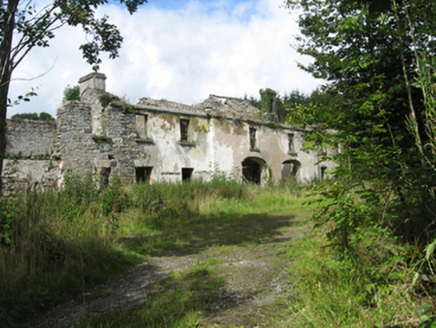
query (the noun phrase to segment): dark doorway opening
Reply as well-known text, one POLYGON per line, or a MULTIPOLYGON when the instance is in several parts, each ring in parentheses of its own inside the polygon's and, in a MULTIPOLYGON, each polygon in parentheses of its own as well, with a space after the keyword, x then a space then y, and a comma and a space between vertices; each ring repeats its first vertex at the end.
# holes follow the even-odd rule
POLYGON ((100 188, 105 188, 109 185, 109 181, 111 170, 111 168, 107 168, 103 167, 104 168, 100 168, 99 180, 100 188))
POLYGON ((147 182, 148 184, 150 180, 153 167, 136 167, 135 170, 136 178, 136 182, 138 183, 142 183, 147 182))
POLYGON ((299 170, 301 163, 295 160, 291 160, 283 162, 282 167, 282 180, 288 180, 295 179, 299 170))
POLYGON ((193 172, 194 169, 192 168, 182 168, 182 182, 186 182, 190 180, 192 176, 193 172))
POLYGON ((326 177, 326 173, 327 167, 323 166, 321 167, 320 168, 320 180, 323 181, 326 177))
POLYGON ((262 159, 256 158, 251 158, 253 157, 249 158, 246 158, 242 163, 242 170, 243 180, 248 183, 252 183, 259 184, 261 183, 262 174, 265 164, 265 163, 262 159))

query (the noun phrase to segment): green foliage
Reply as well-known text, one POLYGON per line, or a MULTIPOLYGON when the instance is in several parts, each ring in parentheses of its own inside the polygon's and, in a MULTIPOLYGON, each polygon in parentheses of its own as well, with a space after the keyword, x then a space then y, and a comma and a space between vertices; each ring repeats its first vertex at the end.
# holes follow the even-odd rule
POLYGON ((54 121, 54 119, 50 114, 45 112, 40 112, 42 113, 28 113, 16 114, 11 117, 11 119, 26 119, 44 121, 54 121))
MULTIPOLYGON (((334 99, 320 106, 299 108, 295 119, 307 123, 321 122, 306 137, 308 144, 320 151, 328 147, 342 150, 325 157, 321 160, 334 160, 340 166, 333 172, 336 180, 319 185, 315 191, 320 194, 324 208, 313 218, 318 228, 324 229, 333 255, 340 265, 347 265, 350 272, 356 271, 362 277, 373 277, 352 292, 360 296, 368 285, 371 291, 362 300, 374 304, 392 296, 392 285, 397 278, 407 286, 403 293, 410 296, 415 292, 434 295, 434 287, 418 283, 421 274, 434 275, 433 246, 436 237, 434 227, 436 204, 433 190, 436 183, 434 129, 434 59, 436 52, 436 44, 432 40, 436 30, 432 21, 436 16, 435 2, 416 0, 401 1, 401 6, 394 0, 387 6, 373 7, 373 1, 289 0, 288 5, 302 8, 300 20, 301 33, 299 52, 314 58, 314 63, 302 67, 316 77, 328 80, 325 90, 334 99), (312 107, 316 113, 307 112, 312 107), (401 274, 408 271, 408 278, 401 274), (383 245, 389 245, 388 249, 383 249, 383 245)), ((380 314, 383 320, 373 325, 383 326, 388 321, 380 314)), ((337 321, 335 325, 350 325, 350 322, 337 321)))
POLYGON ((298 125, 305 127, 323 124, 326 121, 330 119, 329 113, 329 109, 338 105, 341 100, 341 96, 328 93, 328 92, 317 89, 313 91, 311 95, 307 97, 301 94, 297 91, 294 91, 290 94, 285 94, 282 100, 281 112, 280 116, 283 123, 294 125, 298 125))
MULTIPOLYGON (((289 247, 288 255, 293 263, 290 267, 290 282, 299 281, 294 286, 294 292, 296 296, 285 301, 289 308, 284 326, 291 327, 373 327, 411 327, 418 326, 423 314, 420 306, 432 301, 431 296, 415 295, 408 287, 413 277, 413 271, 406 268, 402 253, 406 250, 394 243, 381 234, 373 241, 370 249, 366 248, 362 249, 359 259, 361 263, 357 263, 351 258, 338 258, 338 254, 331 248, 325 248, 325 239, 322 234, 323 230, 315 230, 304 238, 296 241, 289 247), (378 258, 378 264, 373 262, 378 258)), ((428 314, 432 307, 427 307, 428 314)))
POLYGON ((80 99, 80 89, 79 85, 78 85, 71 87, 68 85, 64 90, 64 99, 68 101, 72 101, 76 100, 79 101, 80 99))
MULTIPOLYGON (((315 90, 308 96, 297 90, 292 91, 283 95, 276 95, 276 109, 280 122, 287 124, 298 125, 304 126, 322 123, 327 118, 323 114, 326 107, 331 106, 340 101, 341 97, 318 89, 315 90)), ((244 99, 250 102, 254 106, 260 109, 269 111, 269 107, 268 107, 275 92, 267 88, 262 101, 252 97, 245 96, 244 99)))
POLYGON ((266 114, 268 114, 272 113, 274 108, 273 108, 275 100, 277 93, 273 90, 269 88, 268 88, 260 90, 261 99, 260 102, 260 107, 262 111, 266 114))
MULTIPOLYGON (((338 148, 341 144, 342 152, 325 159, 334 159, 341 166, 335 173, 341 188, 354 196, 341 192, 333 193, 333 189, 326 193, 327 199, 331 199, 336 209, 335 215, 331 216, 332 205, 326 213, 326 222, 335 221, 335 228, 347 235, 353 225, 348 220, 356 216, 353 222, 365 222, 369 232, 380 224, 405 240, 428 237, 425 229, 433 221, 436 210, 436 202, 428 202, 429 192, 436 183, 436 176, 432 167, 419 159, 419 144, 409 137, 410 129, 407 122, 412 106, 415 119, 414 123, 418 130, 425 126, 425 110, 422 92, 409 86, 403 74, 403 67, 408 75, 416 77, 417 65, 412 47, 405 40, 412 41, 412 35, 398 26, 407 26, 407 13, 404 8, 396 12, 392 8, 382 13, 372 11, 364 2, 352 1, 324 1, 299 0, 287 2, 292 5, 300 5, 303 9, 300 26, 305 38, 301 37, 300 53, 316 58, 314 62, 304 69, 329 81, 326 91, 331 94, 340 96, 340 102, 334 102, 316 109, 320 111, 315 117, 321 117, 322 126, 318 126, 307 139, 322 149, 327 146, 338 148), (373 213, 364 214, 362 206, 377 210, 373 213), (349 202, 358 193, 362 203, 349 202), (370 189, 377 190, 377 196, 370 189)), ((436 12, 434 6, 410 0, 408 9, 415 12, 411 30, 420 24, 419 11, 423 5, 431 16, 436 12)), ((432 34, 430 24, 421 30, 422 36, 414 45, 424 53, 435 53, 434 45, 423 36, 432 34)), ((430 138, 419 132, 419 138, 425 144, 430 138)), ((300 115, 309 121, 314 118, 304 114, 300 115)))
MULTIPOLYGON (((383 222, 369 235, 363 231, 368 221, 383 207, 371 208, 363 199, 383 197, 366 185, 354 185, 355 193, 344 191, 346 198, 339 204, 345 213, 340 212, 328 203, 338 225, 342 222, 350 227, 348 236, 329 230, 335 236, 329 242, 348 238, 350 256, 340 256, 330 248, 326 248, 324 238, 310 233, 311 227, 300 226, 284 219, 286 211, 307 217, 322 197, 303 198, 304 190, 292 184, 285 184, 263 187, 236 183, 217 169, 211 182, 192 181, 184 184, 139 184, 122 187, 115 178, 104 190, 97 190, 90 175, 82 179, 69 174, 61 191, 48 190, 43 193, 27 192, 15 199, 3 200, 0 204, 0 289, 0 322, 7 326, 23 326, 26 321, 35 322, 35 315, 71 298, 84 299, 93 287, 137 262, 145 255, 155 256, 196 254, 208 250, 212 255, 190 270, 179 271, 154 284, 146 302, 130 310, 87 319, 82 326, 108 326, 143 325, 192 327, 214 310, 214 306, 222 304, 222 293, 227 275, 212 266, 217 263, 216 252, 231 252, 242 245, 259 245, 263 253, 267 244, 275 244, 282 235, 282 229, 291 224, 299 229, 289 241, 287 253, 292 262, 281 274, 290 273, 289 284, 293 290, 287 290, 275 311, 281 309, 284 321, 274 325, 275 314, 270 316, 262 312, 262 324, 269 326, 303 327, 308 326, 357 326, 416 325, 420 316, 423 324, 431 322, 432 308, 419 306, 432 303, 431 298, 411 293, 409 287, 414 274, 407 266, 405 254, 413 253, 413 245, 409 248, 398 243, 383 226, 383 222), (312 205, 302 208, 302 201, 312 200, 312 205)), ((429 245, 423 263, 431 262, 433 249, 429 245)), ((330 186, 332 194, 341 193, 341 184, 330 186)), ((418 280, 415 286, 422 288, 418 280)))

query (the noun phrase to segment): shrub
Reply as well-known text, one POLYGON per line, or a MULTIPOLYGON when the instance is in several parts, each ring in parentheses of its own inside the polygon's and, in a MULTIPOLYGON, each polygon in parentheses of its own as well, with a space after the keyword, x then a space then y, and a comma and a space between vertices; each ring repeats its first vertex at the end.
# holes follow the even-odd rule
POLYGON ((69 85, 65 88, 64 93, 64 99, 67 101, 72 101, 76 100, 79 101, 80 99, 80 89, 79 85, 71 87, 69 85))

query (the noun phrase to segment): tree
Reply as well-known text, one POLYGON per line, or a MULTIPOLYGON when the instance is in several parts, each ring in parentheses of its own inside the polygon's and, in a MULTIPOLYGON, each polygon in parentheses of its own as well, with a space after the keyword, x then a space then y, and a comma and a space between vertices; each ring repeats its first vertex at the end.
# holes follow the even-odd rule
MULTIPOLYGON (((110 58, 116 58, 123 39, 116 27, 108 22, 108 17, 97 19, 94 11, 100 6, 106 4, 109 0, 54 0, 41 9, 37 8, 32 0, 23 1, 17 0, 8 1, 0 1, 0 69, 0 194, 2 189, 2 183, 1 176, 6 146, 5 136, 6 132, 6 117, 7 109, 10 104, 8 97, 10 81, 13 70, 17 67, 30 51, 36 47, 48 47, 50 39, 55 36, 54 31, 66 25, 75 26, 81 26, 90 37, 90 41, 80 47, 87 62, 97 71, 100 61, 100 52, 108 52, 110 58)), ((134 13, 140 5, 144 4, 148 0, 118 0, 119 3, 125 5, 130 14, 134 13)))
POLYGON ((299 6, 303 11, 299 22, 302 35, 299 40, 299 52, 313 57, 314 63, 302 67, 316 77, 327 80, 326 92, 340 96, 340 101, 320 107, 318 118, 322 124, 311 136, 323 149, 327 145, 334 148, 341 148, 342 152, 324 158, 335 160, 340 166, 335 172, 337 179, 336 185, 323 191, 331 203, 318 217, 321 223, 333 222, 335 227, 330 234, 330 240, 343 249, 356 249, 382 231, 399 237, 404 241, 415 241, 420 245, 430 242, 435 235, 431 227, 435 219, 436 207, 434 188, 436 184, 435 120, 434 91, 435 77, 434 73, 436 49, 436 2, 424 0, 402 0, 400 5, 394 0, 288 0, 288 6, 299 6), (361 232, 363 228, 367 229, 366 235, 361 232))

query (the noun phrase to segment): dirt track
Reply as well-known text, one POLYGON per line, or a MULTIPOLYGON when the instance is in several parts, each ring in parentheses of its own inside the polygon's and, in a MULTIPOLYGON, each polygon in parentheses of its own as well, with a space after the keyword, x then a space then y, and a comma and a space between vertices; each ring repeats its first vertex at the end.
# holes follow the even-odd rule
MULTIPOLYGON (((224 282, 207 297, 211 300, 207 307, 207 311, 200 321, 200 327, 225 327, 234 326, 255 327, 270 320, 269 313, 278 307, 286 305, 281 301, 292 297, 292 289, 287 272, 290 264, 285 252, 303 235, 294 216, 289 213, 281 213, 270 216, 268 220, 253 222, 262 237, 253 242, 245 242, 220 245, 219 241, 210 246, 188 254, 162 254, 155 256, 150 256, 148 260, 130 269, 122 278, 108 282, 92 294, 85 294, 82 300, 71 301, 56 308, 46 314, 36 327, 71 327, 86 316, 97 316, 118 311, 123 311, 137 307, 145 303, 150 295, 164 294, 165 290, 156 288, 160 281, 176 272, 185 272, 199 266, 212 270, 224 282), (264 233, 268 228, 271 232, 268 236, 264 233), (264 228, 262 224, 269 224, 264 228), (273 224, 275 229, 270 229, 273 224)), ((276 318, 278 327, 280 318, 276 318)))

